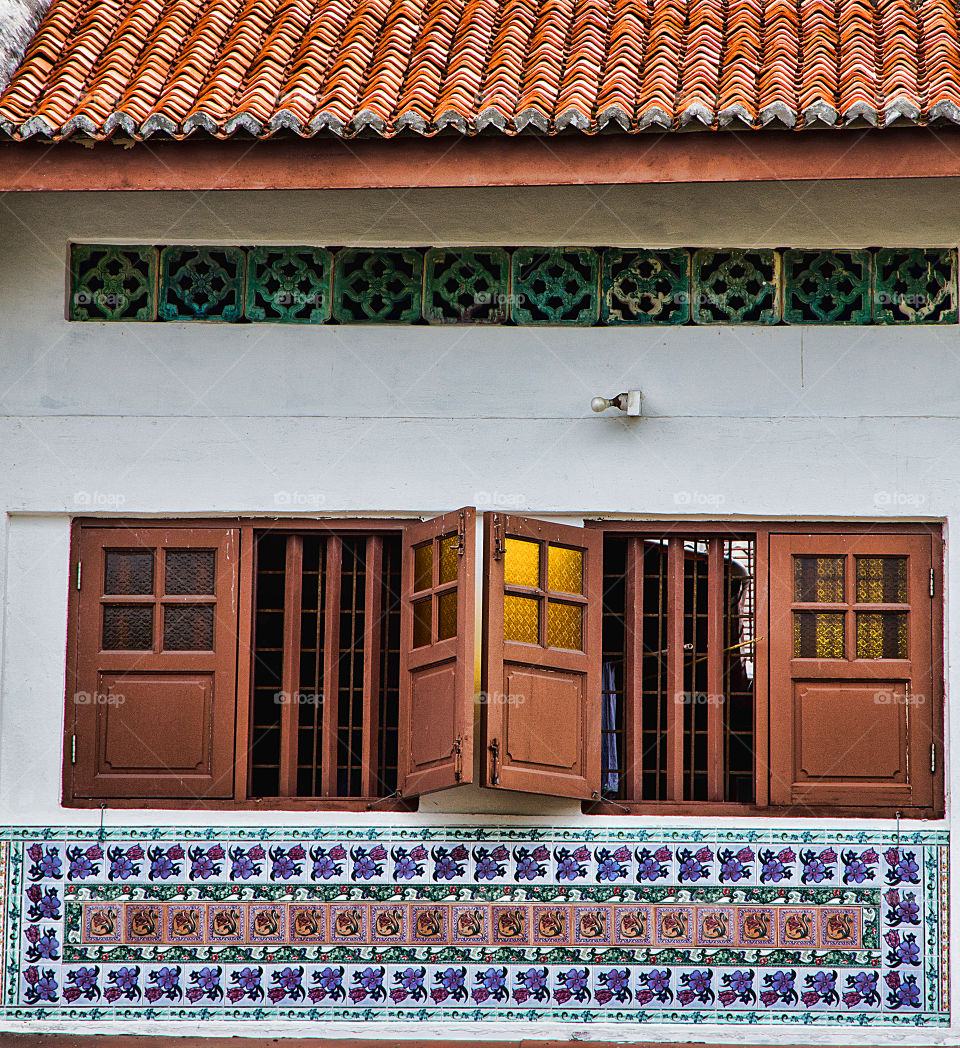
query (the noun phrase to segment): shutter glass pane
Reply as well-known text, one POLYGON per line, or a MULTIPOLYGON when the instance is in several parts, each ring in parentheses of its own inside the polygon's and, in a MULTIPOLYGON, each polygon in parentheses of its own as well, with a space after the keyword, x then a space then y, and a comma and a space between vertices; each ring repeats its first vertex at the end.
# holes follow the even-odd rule
POLYGON ((582 607, 549 600, 547 610, 547 646, 580 651, 583 646, 582 607))
POLYGON ((430 644, 431 640, 431 629, 432 621, 431 608, 432 600, 428 598, 413 603, 413 647, 418 648, 430 644))
POLYGON ((535 598, 524 597, 507 594, 504 598, 504 640, 533 644, 539 644, 539 601, 535 598))
POLYGON ((583 594, 583 551, 557 546, 551 544, 548 549, 548 589, 573 594, 583 594))
POLYGON ((794 599, 803 602, 844 603, 844 564, 845 560, 844 556, 833 557, 799 556, 794 559, 795 566, 794 599))
POLYGON ((135 595, 148 595, 153 593, 154 586, 153 577, 154 551, 125 551, 107 550, 105 554, 105 565, 104 594, 135 595))
POLYGON ((906 659, 908 655, 908 615, 904 612, 885 612, 881 613, 856 613, 857 635, 857 659, 906 659))
POLYGON ((801 658, 840 659, 845 658, 844 635, 844 614, 840 612, 794 612, 794 656, 801 658))
POLYGON ((169 595, 213 595, 215 582, 215 550, 167 550, 165 560, 165 593, 169 595))
POLYGON ((907 593, 907 557, 856 557, 856 600, 860 603, 906 603, 908 598, 907 593))
POLYGON ((103 649, 108 650, 134 650, 151 651, 153 647, 153 605, 121 605, 106 605, 103 610, 103 649))
POLYGON ((414 591, 420 591, 431 588, 432 584, 433 556, 433 543, 428 543, 415 549, 414 556, 414 591))
POLYGON ((440 544, 439 585, 456 581, 458 570, 458 554, 459 544, 457 535, 452 535, 441 539, 440 544))
POLYGON ((457 635, 457 591, 453 590, 442 594, 438 600, 438 640, 447 640, 457 635))
POLYGON ((197 604, 164 606, 164 625, 163 648, 168 651, 208 651, 213 649, 214 623, 214 606, 197 604))
POLYGON ((540 570, 540 544, 536 542, 507 537, 505 541, 505 555, 504 578, 505 584, 535 588, 539 586, 540 570))

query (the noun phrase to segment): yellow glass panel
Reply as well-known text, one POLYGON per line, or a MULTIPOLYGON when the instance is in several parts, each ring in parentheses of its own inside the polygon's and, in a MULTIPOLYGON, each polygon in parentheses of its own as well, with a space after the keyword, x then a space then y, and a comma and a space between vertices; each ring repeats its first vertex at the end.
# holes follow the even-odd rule
POLYGON ((433 543, 431 542, 415 548, 414 581, 414 591, 421 591, 432 587, 433 553, 433 543))
POLYGON ((540 587, 540 546, 538 542, 507 537, 505 541, 505 584, 529 587, 540 587))
POLYGON ((432 598, 413 602, 413 647, 417 648, 431 643, 432 612, 432 598))
POLYGON ((802 612, 794 614, 794 656, 802 658, 841 659, 845 657, 844 631, 844 612, 802 612))
POLYGON ((539 644, 539 599, 507 594, 504 598, 504 640, 533 644, 539 644))
POLYGON ((904 612, 885 612, 881 613, 856 613, 856 635, 857 659, 906 659, 908 655, 908 614, 904 612))
POLYGON ((797 556, 795 560, 795 575, 794 600, 803 602, 844 603, 844 572, 845 560, 844 556, 822 557, 797 556))
POLYGON ((547 646, 580 651, 583 646, 582 628, 583 612, 581 606, 549 601, 547 609, 547 646))
POLYGON ((456 535, 441 538, 440 544, 439 583, 442 584, 456 581, 458 574, 458 539, 456 535))
POLYGON ((438 640, 444 640, 456 636, 457 630, 457 590, 452 590, 440 595, 438 599, 438 640))
POLYGON ((552 545, 548 546, 548 590, 577 594, 583 594, 583 551, 552 545))
POLYGON ((907 557, 856 557, 856 598, 858 603, 906 603, 908 599, 907 590, 907 557))

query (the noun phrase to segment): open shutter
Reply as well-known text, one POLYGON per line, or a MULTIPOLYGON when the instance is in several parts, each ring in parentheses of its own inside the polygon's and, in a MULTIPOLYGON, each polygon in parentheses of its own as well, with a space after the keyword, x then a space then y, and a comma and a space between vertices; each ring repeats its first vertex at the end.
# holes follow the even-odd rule
POLYGON ((238 543, 235 529, 137 528, 84 528, 81 533, 75 670, 68 679, 67 724, 72 726, 73 797, 77 798, 221 798, 233 795, 234 737, 236 698, 238 543))
POLYGON ((475 687, 475 628, 476 514, 473 508, 464 508, 405 528, 402 573, 400 725, 399 740, 399 792, 404 798, 472 782, 475 687))
POLYGON ((487 786, 526 792, 589 799, 600 796, 602 534, 511 515, 487 513, 485 527, 483 706, 485 753, 483 783, 487 786))
POLYGON ((928 807, 933 804, 932 727, 938 701, 932 654, 931 537, 876 534, 770 535, 770 798, 771 804, 928 807))

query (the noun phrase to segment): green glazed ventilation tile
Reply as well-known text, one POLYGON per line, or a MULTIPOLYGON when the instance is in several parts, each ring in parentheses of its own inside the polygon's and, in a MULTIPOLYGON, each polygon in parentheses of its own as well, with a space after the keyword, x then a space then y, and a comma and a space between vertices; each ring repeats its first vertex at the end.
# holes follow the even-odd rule
POLYGON ((779 273, 779 257, 776 251, 734 249, 718 250, 704 249, 695 251, 693 261, 693 320, 699 324, 774 324, 780 319, 779 273))
POLYGON ((609 249, 603 254, 602 317, 604 323, 610 325, 639 324, 657 324, 678 325, 686 323, 690 316, 690 256, 685 250, 631 250, 609 249))
POLYGON ((208 320, 235 321, 241 319, 243 311, 245 266, 245 253, 241 248, 227 247, 191 247, 178 246, 164 248, 161 254, 161 275, 159 316, 165 320, 208 320))
POLYGON ((878 324, 911 323, 938 324, 956 323, 958 319, 957 296, 957 252, 952 249, 879 249, 875 257, 874 300, 874 319, 878 324))
POLYGON ((789 250, 784 253, 784 321, 793 324, 835 324, 858 325, 869 324, 871 319, 871 256, 869 251, 813 251, 789 250))
POLYGON ((259 247, 248 250, 245 314, 250 321, 318 324, 328 320, 331 314, 331 294, 332 254, 325 249, 304 247, 259 247))
POLYGON ((501 324, 507 320, 508 291, 510 260, 507 252, 499 248, 475 249, 448 249, 434 248, 427 251, 425 259, 425 272, 424 319, 433 324, 501 324))
POLYGON ((599 320, 599 253, 591 249, 552 249, 523 248, 514 250, 511 267, 511 316, 515 323, 523 325, 593 325, 599 320))
POLYGON ((100 320, 105 321, 131 320, 150 321, 156 319, 157 297, 157 249, 149 246, 118 246, 73 244, 71 250, 69 318, 74 321, 100 320))
POLYGON ((421 252, 411 249, 382 250, 378 249, 344 249, 334 259, 334 287, 333 318, 341 323, 413 323, 421 318, 423 271, 423 258, 421 252))

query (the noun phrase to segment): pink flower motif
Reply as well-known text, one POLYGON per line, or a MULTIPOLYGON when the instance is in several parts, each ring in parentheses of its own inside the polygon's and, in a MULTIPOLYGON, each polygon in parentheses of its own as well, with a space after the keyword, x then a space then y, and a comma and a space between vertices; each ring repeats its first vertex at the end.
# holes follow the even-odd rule
POLYGON ((899 973, 895 971, 888 973, 885 977, 885 981, 890 989, 895 990, 900 987, 901 982, 899 973))
POLYGON ((549 858, 549 849, 545 846, 541 845, 534 849, 531 857, 538 862, 543 861, 549 858))
POLYGON ((283 987, 277 986, 279 987, 271 987, 268 991, 268 996, 272 1002, 277 1003, 285 997, 286 991, 283 987))
MULTIPOLYGON (((195 1002, 203 996, 203 990, 199 987, 188 987, 186 991, 186 996, 191 1002, 195 1002)), ((109 989, 106 993, 110 993, 109 989)))
POLYGON ((252 847, 248 852, 248 858, 255 860, 264 859, 266 855, 265 851, 261 845, 257 844, 252 847))
POLYGON ((446 1000, 449 995, 448 991, 441 987, 436 987, 431 992, 430 997, 438 1004, 446 1000))
MULTIPOLYGON (((342 860, 346 858, 347 853, 343 846, 338 844, 330 850, 329 857, 334 860, 342 860)), ((426 858, 426 851, 424 851, 422 858, 426 858)))
POLYGON ((159 999, 162 994, 162 990, 158 987, 148 987, 145 992, 145 995, 148 1001, 153 1002, 159 999))
POLYGON ((476 1003, 483 1003, 488 999, 490 995, 488 990, 482 987, 481 987, 474 990, 471 995, 476 1003))
POLYGON ((383 860, 387 858, 387 853, 385 849, 382 845, 378 845, 372 849, 369 854, 371 859, 378 860, 383 860))
POLYGON ((899 904, 900 900, 900 895, 897 889, 892 888, 884 893, 883 897, 887 904, 891 906, 895 906, 899 904))
POLYGON ((792 848, 785 848, 779 852, 777 857, 782 863, 786 864, 795 861, 796 855, 792 848))
POLYGON ((27 848, 27 855, 35 862, 39 861, 42 855, 42 850, 40 844, 36 843, 27 848))
POLYGON ((144 850, 139 844, 131 846, 127 851, 127 857, 131 859, 142 859, 144 856, 144 850))
POLYGON ((301 845, 297 844, 290 849, 288 854, 291 859, 300 860, 305 858, 306 853, 304 849, 301 845))
POLYGON ((825 863, 832 863, 837 861, 837 853, 832 848, 823 850, 820 854, 821 861, 825 863))
POLYGON ((563 988, 556 990, 554 997, 557 1003, 563 1004, 570 1000, 572 995, 570 990, 563 988))
POLYGON ((518 988, 513 993, 514 999, 519 1003, 524 1003, 530 997, 530 992, 524 988, 518 988))
POLYGON ((778 1001, 778 995, 776 992, 768 990, 761 993, 760 995, 760 999, 765 1006, 769 1007, 778 1001))
POLYGON ((884 853, 884 857, 889 865, 896 865, 899 861, 899 851, 895 848, 889 848, 884 853))
POLYGON ((862 999, 860 994, 851 990, 843 995, 843 1003, 849 1008, 854 1006, 860 1003, 862 999))
POLYGON ((579 862, 585 861, 590 858, 590 852, 588 848, 584 846, 581 846, 573 852, 572 857, 579 862))
POLYGON ((323 1000, 326 996, 326 992, 323 988, 318 986, 319 987, 313 987, 308 990, 308 995, 311 1001, 315 1003, 323 1000))
POLYGON ((665 862, 670 860, 672 855, 671 850, 665 846, 658 849, 654 854, 654 858, 659 862, 665 862))
POLYGON ((29 942, 36 943, 39 939, 39 927, 32 925, 26 930, 26 937, 29 942))
POLYGON ((613 855, 613 858, 621 862, 629 860, 630 856, 630 849, 624 846, 616 850, 613 855))
POLYGON ((736 1000, 737 996, 732 990, 723 990, 718 994, 718 998, 721 1004, 728 1005, 736 1000))
POLYGON ((687 1005, 695 999, 695 994, 691 991, 686 989, 680 991, 676 997, 681 1005, 687 1005))
POLYGON ((221 859, 225 857, 225 852, 221 845, 215 844, 207 853, 208 858, 213 859, 221 859))
POLYGON ((227 996, 230 1000, 230 1001, 235 1003, 241 999, 244 995, 244 990, 239 987, 231 987, 227 989, 227 996))
POLYGON ((698 850, 695 855, 696 859, 701 862, 706 862, 712 860, 713 855, 710 849, 705 847, 698 850))
POLYGON ((88 848, 85 853, 86 857, 90 859, 97 859, 102 858, 104 853, 102 848, 96 844, 88 848))
POLYGON ((654 995, 652 991, 648 989, 643 989, 638 992, 636 1000, 640 1005, 644 1005, 653 1000, 654 995))
POLYGON ((749 847, 744 847, 737 853, 736 857, 740 862, 745 863, 751 862, 755 857, 754 851, 749 847))
POLYGON ((349 990, 349 997, 354 1003, 358 1003, 366 999, 367 993, 362 987, 355 987, 349 990))
POLYGON ((801 999, 806 1007, 810 1007, 820 1001, 820 994, 810 989, 802 994, 801 999))
POLYGON ((463 844, 455 846, 451 852, 451 858, 458 861, 466 859, 468 856, 468 852, 465 846, 463 844))
POLYGON ((597 1003, 602 1005, 607 1003, 613 999, 613 993, 609 990, 605 989, 601 989, 596 992, 595 997, 597 1003))
POLYGON ((391 990, 389 996, 396 1003, 400 1003, 406 999, 409 995, 407 991, 398 987, 391 990))
POLYGON ((861 861, 865 863, 875 863, 878 861, 879 857, 877 853, 874 849, 871 848, 861 854, 861 861))
POLYGON ((117 987, 107 987, 104 992, 105 999, 111 1003, 117 1000, 121 995, 121 990, 117 987))
POLYGON ((184 858, 185 853, 183 848, 178 843, 168 849, 167 853, 167 857, 173 860, 181 859, 184 858))
POLYGON ((900 942, 899 932, 895 930, 891 930, 884 935, 884 939, 891 948, 894 948, 898 946, 900 942))

